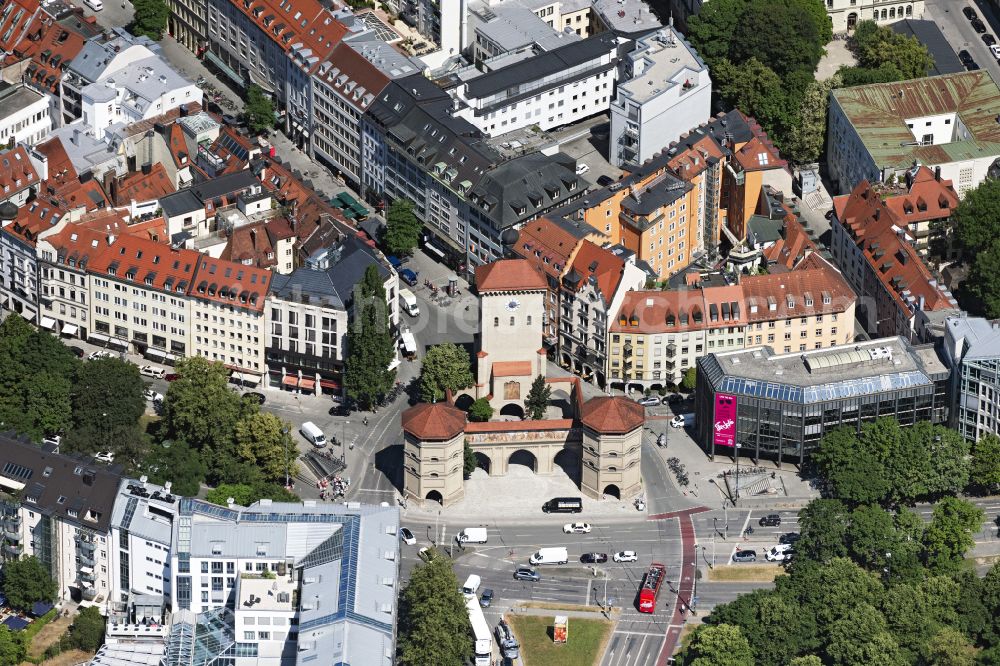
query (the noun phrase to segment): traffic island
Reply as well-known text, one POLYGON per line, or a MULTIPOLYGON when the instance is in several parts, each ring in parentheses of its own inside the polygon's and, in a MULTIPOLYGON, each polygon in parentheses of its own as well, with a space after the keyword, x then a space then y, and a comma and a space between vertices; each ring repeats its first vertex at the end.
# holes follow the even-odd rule
POLYGON ((707 573, 707 582, 773 582, 776 577, 785 573, 784 569, 780 564, 764 563, 757 564, 735 564, 731 566, 717 566, 713 569, 709 569, 707 573))
POLYGON ((602 618, 598 615, 596 619, 569 617, 566 631, 565 642, 558 643, 554 641, 556 615, 564 615, 557 610, 545 615, 533 615, 511 614, 504 617, 514 632, 520 645, 520 655, 524 666, 589 666, 598 664, 604 652, 613 629, 613 622, 602 618))

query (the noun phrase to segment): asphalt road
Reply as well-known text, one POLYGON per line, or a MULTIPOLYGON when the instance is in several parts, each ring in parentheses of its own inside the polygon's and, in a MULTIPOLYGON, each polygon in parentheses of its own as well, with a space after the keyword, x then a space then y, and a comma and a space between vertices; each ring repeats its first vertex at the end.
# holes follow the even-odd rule
POLYGON ((955 51, 968 50, 974 59, 984 71, 988 71, 995 80, 1000 81, 1000 65, 982 40, 962 13, 962 7, 969 6, 973 8, 986 25, 989 34, 1000 38, 1000 24, 996 20, 992 12, 984 3, 965 0, 926 0, 924 18, 935 22, 955 51))

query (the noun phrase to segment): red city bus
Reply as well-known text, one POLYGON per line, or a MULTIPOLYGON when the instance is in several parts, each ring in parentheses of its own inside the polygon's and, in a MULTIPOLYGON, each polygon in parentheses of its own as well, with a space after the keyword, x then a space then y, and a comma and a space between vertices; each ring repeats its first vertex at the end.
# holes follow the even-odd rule
POLYGON ((661 586, 665 577, 665 565, 658 563, 652 563, 645 576, 639 596, 639 604, 638 611, 646 613, 653 613, 655 610, 656 600, 661 586))

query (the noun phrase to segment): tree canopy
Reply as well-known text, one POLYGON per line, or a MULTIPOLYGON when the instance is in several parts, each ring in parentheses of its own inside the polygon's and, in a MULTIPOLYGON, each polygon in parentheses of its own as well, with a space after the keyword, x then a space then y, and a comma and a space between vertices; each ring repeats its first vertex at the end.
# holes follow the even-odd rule
POLYGON ((353 308, 353 319, 347 332, 347 355, 345 359, 344 384, 347 395, 363 409, 370 409, 393 388, 396 372, 388 368, 395 357, 395 350, 382 282, 375 265, 369 265, 361 283, 356 287, 353 308))
POLYGON ((275 126, 275 116, 273 103, 270 97, 257 85, 252 85, 248 88, 244 111, 244 116, 249 127, 253 132, 259 134, 267 132, 275 126))
POLYGON ((465 348, 453 343, 442 343, 429 348, 423 359, 420 380, 421 401, 434 402, 444 399, 446 390, 457 392, 473 385, 470 356, 465 348))
POLYGON ((972 455, 970 469, 970 484, 972 488, 982 493, 994 493, 1000 486, 1000 437, 992 433, 987 433, 972 446, 972 455))
POLYGON ((468 412, 470 420, 480 422, 488 421, 492 418, 494 411, 488 399, 484 398, 479 398, 474 401, 470 407, 468 412))
POLYGON ((958 293, 961 306, 971 314, 995 318, 1000 317, 1000 181, 988 178, 975 188, 967 192, 952 213, 951 219, 956 238, 963 252, 963 256, 970 264, 969 274, 958 293))
POLYGON ((551 393, 551 387, 545 382, 545 378, 540 374, 534 379, 525 401, 525 410, 527 417, 533 420, 539 420, 544 418, 551 393))
POLYGON ((55 599, 58 586, 49 572, 36 557, 31 556, 6 562, 4 566, 3 591, 9 605, 19 610, 26 611, 37 601, 51 602, 55 599))
POLYGON ((72 389, 73 427, 67 434, 65 445, 68 451, 76 451, 90 454, 109 450, 122 457, 134 458, 138 454, 143 438, 138 423, 145 411, 144 384, 137 366, 117 358, 101 358, 81 364, 72 389))
POLYGON ((471 630, 464 600, 449 558, 436 557, 428 563, 416 565, 401 595, 399 606, 399 626, 398 653, 400 662, 407 666, 423 666, 427 664, 446 666, 459 666, 472 656, 472 642, 469 638, 471 630))
POLYGON ((297 501, 298 497, 280 485, 273 483, 258 483, 254 484, 222 484, 210 491, 206 496, 206 501, 223 506, 227 506, 229 497, 233 499, 236 504, 246 507, 262 499, 269 499, 280 502, 297 501))
POLYGON ((401 255, 408 255, 418 246, 422 224, 413 212, 412 204, 409 200, 398 198, 392 202, 386 215, 386 224, 384 241, 388 250, 394 254, 401 255))
POLYGON ((885 82, 923 78, 934 63, 926 47, 914 37, 897 33, 888 26, 879 26, 873 21, 867 20, 859 22, 848 44, 857 59, 858 65, 853 67, 845 67, 841 70, 845 85, 859 85, 864 83, 885 82))
POLYGON ((678 659, 678 663, 688 666, 743 666, 754 663, 754 657, 749 644, 740 627, 726 624, 703 625, 696 628, 678 659))
POLYGON ((92 606, 81 609, 75 617, 69 632, 69 641, 71 645, 86 652, 96 652, 104 642, 106 620, 97 607, 92 606))
POLYGON ((133 0, 134 17, 133 22, 129 28, 134 35, 144 35, 154 40, 160 40, 167 27, 170 10, 164 0, 133 0))

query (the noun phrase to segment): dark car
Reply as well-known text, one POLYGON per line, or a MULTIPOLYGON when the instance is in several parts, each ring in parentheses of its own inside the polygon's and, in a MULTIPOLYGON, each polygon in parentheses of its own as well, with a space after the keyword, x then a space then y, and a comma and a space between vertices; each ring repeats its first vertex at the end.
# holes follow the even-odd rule
POLYGON ((991 34, 988 33, 981 36, 982 41, 988 46, 992 46, 992 45, 996 44, 996 38, 991 34))
POLYGON ((781 522, 781 517, 777 514, 769 514, 771 515, 764 516, 759 519, 758 524, 763 527, 766 526, 780 526, 781 522))
POLYGON ((599 186, 606 187, 610 185, 614 182, 614 179, 607 175, 602 175, 598 177, 596 182, 599 186))
POLYGON ((798 542, 800 538, 800 534, 795 532, 791 532, 782 535, 779 539, 779 544, 786 544, 793 545, 798 542))
POLYGON ((417 273, 410 269, 406 268, 399 271, 399 275, 408 285, 413 286, 417 284, 417 273))
POLYGON ((86 351, 81 348, 74 346, 69 346, 68 349, 78 358, 82 358, 86 356, 86 351))
POLYGON ((977 18, 971 21, 971 25, 976 32, 981 34, 987 32, 987 28, 983 22, 977 18))
POLYGON ((535 570, 528 566, 524 565, 519 565, 513 574, 513 578, 517 580, 533 582, 538 582, 541 577, 535 570))
POLYGON ((962 12, 968 20, 972 21, 973 20, 978 20, 978 15, 970 6, 966 6, 962 8, 962 12))
POLYGON ((167 373, 164 377, 165 381, 170 382, 176 381, 179 377, 180 376, 176 373, 167 373))
POLYGON ((244 397, 249 399, 255 402, 259 405, 263 405, 266 401, 266 397, 264 394, 256 392, 249 392, 244 394, 244 397))
POLYGON ((960 61, 966 66, 974 62, 974 60, 970 53, 966 50, 961 50, 958 54, 960 61))
POLYGON ((605 553, 586 553, 580 556, 580 560, 582 563, 589 564, 597 564, 606 563, 608 560, 608 555, 605 553))
POLYGON ((492 589, 485 589, 482 593, 480 599, 480 606, 484 608, 490 607, 494 597, 494 593, 492 589))
POLYGON ((753 550, 736 550, 732 557, 732 562, 755 562, 757 558, 757 553, 753 550))

